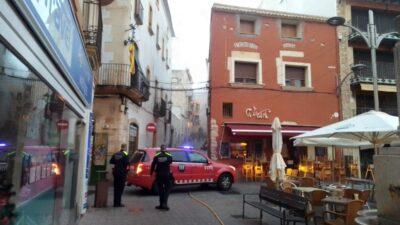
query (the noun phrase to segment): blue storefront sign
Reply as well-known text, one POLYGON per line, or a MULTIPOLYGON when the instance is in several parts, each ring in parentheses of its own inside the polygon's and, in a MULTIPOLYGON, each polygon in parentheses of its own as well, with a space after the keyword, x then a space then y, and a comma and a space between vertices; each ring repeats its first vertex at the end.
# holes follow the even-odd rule
POLYGON ((86 105, 91 105, 92 101, 93 81, 92 72, 86 52, 83 40, 81 35, 69 0, 14 0, 14 2, 22 12, 26 18, 29 24, 37 33, 43 43, 61 68, 71 84, 78 93, 80 97, 86 105))

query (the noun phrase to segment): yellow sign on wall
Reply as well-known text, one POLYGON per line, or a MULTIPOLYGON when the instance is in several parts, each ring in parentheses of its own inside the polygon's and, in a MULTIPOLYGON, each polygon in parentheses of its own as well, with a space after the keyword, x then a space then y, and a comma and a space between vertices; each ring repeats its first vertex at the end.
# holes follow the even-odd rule
POLYGON ((130 55, 129 53, 130 67, 129 71, 131 75, 134 75, 135 73, 135 46, 133 43, 129 45, 129 50, 128 48, 130 55))

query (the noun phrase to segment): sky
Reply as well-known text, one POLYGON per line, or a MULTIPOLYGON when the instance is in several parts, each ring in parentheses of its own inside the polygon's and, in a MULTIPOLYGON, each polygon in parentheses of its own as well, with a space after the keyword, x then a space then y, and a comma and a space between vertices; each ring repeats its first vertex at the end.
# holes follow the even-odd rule
POLYGON ((189 69, 193 77, 196 87, 204 86, 203 82, 208 80, 208 71, 206 61, 209 52, 210 20, 211 8, 213 3, 217 3, 253 7, 258 7, 261 1, 262 0, 168 0, 169 4, 174 28, 176 37, 173 42, 172 55, 172 65, 173 69, 189 69))

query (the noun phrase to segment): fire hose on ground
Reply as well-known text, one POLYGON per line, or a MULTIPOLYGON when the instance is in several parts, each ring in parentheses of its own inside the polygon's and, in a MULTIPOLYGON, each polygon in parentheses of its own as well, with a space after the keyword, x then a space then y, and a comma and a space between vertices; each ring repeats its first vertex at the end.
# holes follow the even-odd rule
POLYGON ((218 221, 220 225, 225 225, 222 220, 212 207, 205 202, 196 197, 191 194, 191 192, 188 193, 188 194, 190 198, 206 207, 213 215, 218 221))

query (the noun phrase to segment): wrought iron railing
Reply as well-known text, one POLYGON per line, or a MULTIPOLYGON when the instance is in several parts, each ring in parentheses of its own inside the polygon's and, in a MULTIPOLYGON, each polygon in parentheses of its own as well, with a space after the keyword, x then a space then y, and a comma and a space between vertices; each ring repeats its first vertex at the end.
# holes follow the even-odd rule
POLYGON ((148 100, 150 95, 149 89, 150 85, 148 79, 144 75, 140 68, 137 68, 135 74, 131 75, 130 70, 130 65, 126 64, 103 63, 100 68, 98 75, 98 85, 109 86, 123 86, 135 89, 140 92, 142 96, 142 100, 148 100))
POLYGON ((98 51, 98 56, 100 60, 101 58, 102 36, 102 28, 103 28, 101 8, 100 1, 98 0, 84 0, 83 5, 83 31, 86 45, 88 45, 97 47, 98 51))
POLYGON ((153 109, 153 113, 155 117, 164 117, 166 115, 167 111, 167 105, 165 100, 163 99, 162 98, 160 102, 156 102, 154 105, 153 109))
MULTIPOLYGON (((376 26, 377 31, 379 34, 396 31, 395 30, 395 20, 396 14, 378 11, 374 11, 374 22, 376 26)), ((353 9, 352 12, 351 25, 352 25, 356 27, 362 31, 367 32, 367 25, 369 22, 368 14, 368 10, 358 9, 353 9)))
MULTIPOLYGON (((378 83, 391 84, 395 84, 396 78, 395 69, 394 58, 392 54, 382 53, 377 53, 377 65, 378 83)), ((363 64, 367 66, 361 70, 355 72, 353 82, 368 82, 366 83, 372 82, 372 70, 370 54, 366 52, 354 51, 354 60, 355 64, 363 64)))

